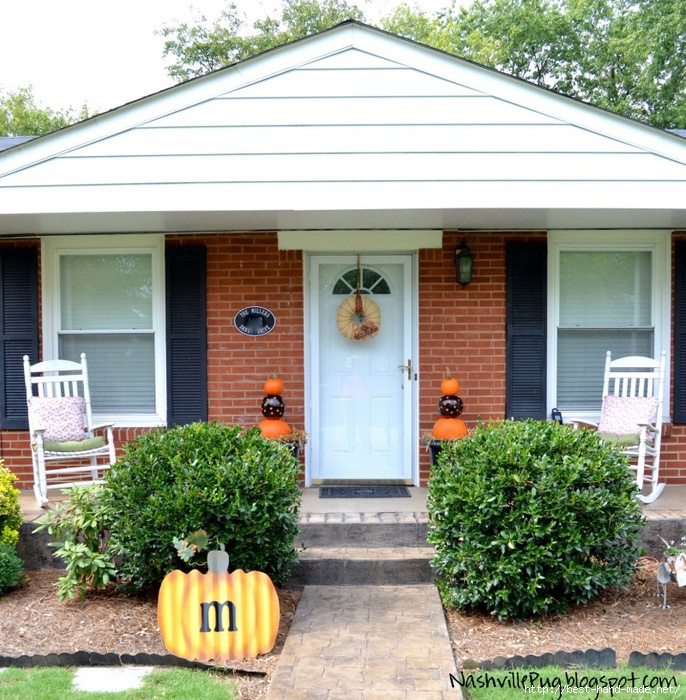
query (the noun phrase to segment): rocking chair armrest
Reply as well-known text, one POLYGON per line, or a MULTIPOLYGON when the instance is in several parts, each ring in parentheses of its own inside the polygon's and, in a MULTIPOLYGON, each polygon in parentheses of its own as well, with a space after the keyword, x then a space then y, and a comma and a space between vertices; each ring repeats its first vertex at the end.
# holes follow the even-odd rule
POLYGON ((592 429, 597 430, 599 426, 598 427, 598 423, 582 419, 577 420, 572 420, 571 422, 575 429, 583 428, 586 429, 592 429))
POLYGON ((657 426, 650 423, 644 422, 637 424, 641 430, 640 434, 642 439, 648 438, 648 435, 651 434, 653 435, 659 433, 657 426))
POLYGON ((107 434, 107 438, 108 442, 112 442, 114 438, 114 434, 112 429, 114 428, 114 423, 101 423, 98 425, 94 425, 91 429, 91 435, 95 434, 96 430, 103 430, 107 434))
MULTIPOLYGON (((35 438, 35 444, 38 446, 42 446, 45 440, 44 433, 47 428, 43 427, 35 427, 30 431, 35 438)), ((32 441, 33 443, 33 438, 32 441)))
POLYGON ((105 423, 103 424, 99 424, 92 427, 92 431, 93 430, 108 428, 113 428, 115 425, 115 423, 105 423))

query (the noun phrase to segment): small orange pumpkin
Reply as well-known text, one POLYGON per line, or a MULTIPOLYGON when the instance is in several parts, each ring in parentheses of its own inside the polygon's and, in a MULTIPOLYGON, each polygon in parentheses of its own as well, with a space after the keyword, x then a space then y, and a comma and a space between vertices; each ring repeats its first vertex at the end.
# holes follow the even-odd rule
POLYGON ((274 438, 292 434, 292 429, 286 422, 281 419, 265 418, 257 426, 261 431, 263 437, 268 438, 274 438))
POLYGON ((436 440, 450 440, 468 436, 468 431, 464 421, 459 418, 440 417, 435 423, 433 429, 433 435, 436 440))
POLYGON ((278 395, 282 394, 284 387, 283 381, 275 375, 267 379, 264 385, 264 390, 267 395, 278 395))
POLYGON ((446 367, 446 377, 442 380, 441 384, 441 388, 443 395, 448 395, 448 396, 457 394, 459 388, 459 384, 458 380, 452 377, 449 370, 446 367))
POLYGON ((279 625, 280 610, 278 596, 270 578, 264 572, 238 570, 228 574, 229 556, 225 551, 210 551, 207 558, 208 570, 206 574, 194 570, 187 574, 176 569, 166 576, 160 588, 158 602, 158 622, 164 643, 170 653, 192 660, 208 661, 232 660, 255 657, 259 654, 268 653, 274 646, 279 625))

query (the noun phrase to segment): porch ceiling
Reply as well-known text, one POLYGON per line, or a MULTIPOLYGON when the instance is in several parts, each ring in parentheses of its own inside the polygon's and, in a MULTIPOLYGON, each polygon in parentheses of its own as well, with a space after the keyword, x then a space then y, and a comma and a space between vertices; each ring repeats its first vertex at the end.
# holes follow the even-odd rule
POLYGON ((686 229, 686 209, 598 209, 540 208, 407 209, 386 210, 266 211, 180 211, 7 214, 0 216, 0 236, 68 234, 164 232, 251 231, 349 229, 525 230, 570 229, 686 229))

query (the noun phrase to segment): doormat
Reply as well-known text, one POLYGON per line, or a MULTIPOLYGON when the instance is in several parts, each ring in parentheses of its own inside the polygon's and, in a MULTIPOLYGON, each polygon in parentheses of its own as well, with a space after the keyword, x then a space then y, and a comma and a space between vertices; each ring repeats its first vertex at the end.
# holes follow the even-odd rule
POLYGON ((387 498, 410 497, 410 493, 406 486, 328 486, 319 488, 319 498, 387 498))

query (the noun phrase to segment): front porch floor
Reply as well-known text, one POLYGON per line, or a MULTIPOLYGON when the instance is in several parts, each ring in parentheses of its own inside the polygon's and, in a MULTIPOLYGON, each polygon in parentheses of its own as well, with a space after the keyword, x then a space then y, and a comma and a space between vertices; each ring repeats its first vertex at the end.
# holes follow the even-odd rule
MULTIPOLYGON (((351 499, 347 498, 331 499, 319 499, 319 487, 302 488, 302 498, 300 514, 300 522, 364 522, 369 519, 377 520, 383 513, 396 513, 404 521, 413 516, 419 521, 426 521, 426 503, 427 489, 420 487, 409 487, 411 498, 389 498, 375 499, 365 498, 351 499)), ((678 485, 668 484, 659 499, 653 503, 642 505, 647 520, 686 520, 686 485, 678 485)), ((46 510, 39 507, 31 490, 20 491, 20 503, 25 522, 33 522, 45 514, 46 510)))

